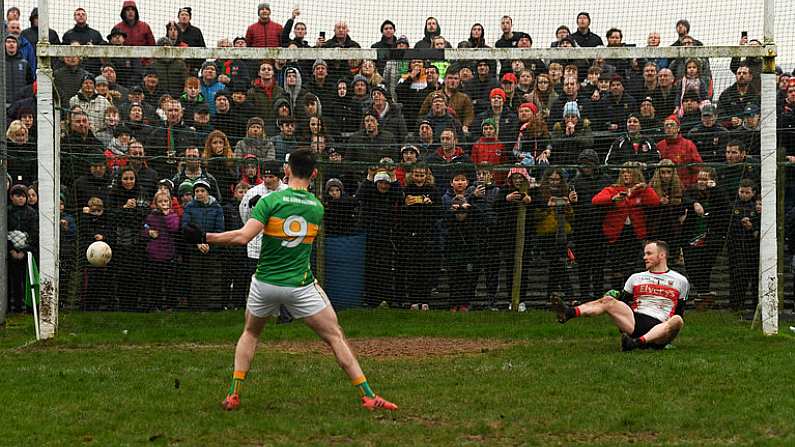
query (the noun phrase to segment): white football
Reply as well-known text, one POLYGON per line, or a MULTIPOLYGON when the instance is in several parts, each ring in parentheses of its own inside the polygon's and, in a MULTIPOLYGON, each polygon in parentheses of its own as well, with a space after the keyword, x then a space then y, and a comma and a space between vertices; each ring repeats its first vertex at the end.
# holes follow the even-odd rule
POLYGON ((86 252, 87 259, 90 264, 97 267, 104 267, 110 262, 112 255, 111 247, 106 243, 102 241, 96 241, 89 246, 86 252))

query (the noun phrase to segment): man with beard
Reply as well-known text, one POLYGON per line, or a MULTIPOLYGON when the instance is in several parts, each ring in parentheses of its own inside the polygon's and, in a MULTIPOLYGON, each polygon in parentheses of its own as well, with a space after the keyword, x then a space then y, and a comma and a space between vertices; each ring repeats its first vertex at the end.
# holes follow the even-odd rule
POLYGON ((704 161, 708 163, 717 163, 724 161, 724 149, 729 136, 729 131, 718 123, 717 116, 717 109, 714 104, 708 103, 701 107, 701 123, 690 130, 687 135, 688 139, 694 142, 704 161))
MULTIPOLYGON (((432 42, 434 37, 441 35, 441 28, 437 19, 433 17, 428 17, 425 22, 424 33, 424 38, 415 44, 414 48, 425 48, 425 49, 433 47, 432 42)), ((446 43, 445 47, 449 48, 451 47, 449 43, 446 43)))
MULTIPOLYGON (((635 98, 625 92, 624 87, 624 80, 619 74, 614 74, 610 82, 610 93, 601 101, 603 108, 603 117, 606 130, 614 132, 619 132, 625 129, 624 125, 627 121, 629 115, 637 112, 637 103, 635 98)), ((600 115, 596 112, 595 115, 600 115)))
POLYGON ((134 141, 129 144, 128 152, 126 157, 127 163, 136 173, 136 181, 140 186, 148 191, 156 191, 159 178, 157 172, 153 169, 149 168, 145 158, 145 150, 142 142, 138 141, 134 141))
POLYGON ((312 66, 313 77, 305 86, 307 90, 317 96, 320 100, 322 104, 330 104, 336 95, 336 86, 333 81, 329 79, 328 64, 322 59, 317 59, 312 66))
POLYGON ((489 100, 488 96, 492 89, 499 87, 496 79, 490 68, 489 61, 485 60, 479 60, 476 65, 477 74, 475 78, 465 84, 463 90, 471 100, 473 105, 475 115, 482 113, 489 107, 489 100))
POLYGON ((400 144, 405 141, 407 133, 407 128, 401 112, 402 106, 398 104, 387 101, 386 90, 380 85, 373 88, 371 93, 372 101, 372 112, 379 118, 380 127, 391 132, 395 136, 396 142, 400 144))
POLYGON ((628 82, 627 91, 636 99, 651 97, 655 94, 658 88, 657 65, 653 62, 646 62, 643 67, 642 76, 641 78, 634 77, 628 82))
POLYGON ((228 138, 231 145, 233 146, 244 136, 239 124, 231 110, 231 99, 232 93, 227 89, 216 92, 215 101, 216 113, 211 118, 211 123, 214 129, 222 131, 228 138))
POLYGON ((69 187, 77 177, 89 171, 89 160, 94 156, 102 156, 102 144, 93 134, 90 129, 89 119, 85 112, 81 111, 70 112, 68 132, 61 139, 61 173, 65 184, 69 187))
POLYGON ((752 88, 751 84, 753 77, 750 68, 746 65, 740 65, 735 74, 736 82, 723 91, 719 96, 718 105, 719 116, 724 118, 721 124, 729 130, 737 129, 741 126, 742 122, 741 116, 747 105, 753 103, 758 105, 760 102, 760 98, 757 92, 752 88))
POLYGON ((594 115, 592 110, 590 98, 580 93, 580 84, 575 77, 568 77, 563 80, 563 94, 555 102, 550 112, 547 123, 550 127, 563 120, 563 110, 565 105, 570 102, 576 103, 580 112, 581 119, 591 119, 594 115))
POLYGON ((473 104, 470 98, 459 90, 460 84, 460 78, 458 72, 452 65, 446 74, 444 82, 444 87, 438 92, 433 92, 426 97, 419 111, 419 116, 424 117, 430 109, 434 97, 438 95, 439 93, 445 97, 447 105, 452 108, 462 125, 462 131, 468 134, 468 129, 475 117, 473 104))
POLYGON ((378 117, 374 112, 370 111, 363 114, 363 128, 352 135, 348 142, 348 148, 344 157, 347 161, 364 162, 375 164, 384 157, 388 157, 394 160, 398 159, 399 151, 394 135, 390 131, 382 129, 379 122, 378 117))
POLYGON ((195 144, 191 144, 187 146, 182 154, 184 158, 182 169, 173 177, 172 182, 180 185, 187 180, 194 183, 198 180, 204 180, 209 186, 208 191, 210 195, 214 197, 218 200, 221 196, 217 181, 214 176, 202 167, 202 159, 199 150, 195 144))
POLYGON ((645 244, 643 258, 647 271, 634 274, 627 279, 623 289, 619 291, 612 290, 598 300, 573 307, 566 305, 559 298, 552 304, 559 322, 564 323, 572 318, 589 317, 608 314, 621 332, 621 351, 628 351, 639 349, 662 349, 676 337, 684 325, 682 317, 690 288, 689 281, 681 274, 668 268, 669 245, 662 241, 650 241, 645 244))
MULTIPOLYGON (((184 123, 182 104, 176 100, 171 100, 166 105, 166 121, 163 127, 154 128, 146 144, 151 149, 150 153, 153 157, 151 165, 158 173, 158 178, 165 178, 173 176, 176 170, 177 154, 180 149, 194 144, 194 138, 195 130, 184 123)), ((179 182, 174 185, 182 184, 179 182)))

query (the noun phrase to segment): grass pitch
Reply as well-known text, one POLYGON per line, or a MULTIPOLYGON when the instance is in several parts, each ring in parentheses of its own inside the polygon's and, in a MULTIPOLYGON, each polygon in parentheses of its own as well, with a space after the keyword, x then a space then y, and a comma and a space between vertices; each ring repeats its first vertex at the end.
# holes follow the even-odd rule
POLYGON ((731 313, 687 313, 685 327, 672 350, 619 353, 619 337, 607 318, 574 321, 559 326, 551 313, 466 313, 353 310, 340 313, 341 323, 354 344, 364 349, 360 362, 377 392, 401 405, 398 413, 371 413, 359 408, 356 393, 330 355, 318 347, 315 336, 301 323, 268 326, 248 380, 243 386, 241 411, 226 413, 219 408, 231 374, 234 344, 242 327, 242 312, 129 314, 105 313, 63 313, 59 338, 53 342, 26 344, 32 337, 31 317, 13 317, 0 333, 0 389, 2 430, 0 445, 63 445, 67 446, 164 445, 206 446, 223 445, 578 445, 795 445, 795 336, 765 337, 731 313))

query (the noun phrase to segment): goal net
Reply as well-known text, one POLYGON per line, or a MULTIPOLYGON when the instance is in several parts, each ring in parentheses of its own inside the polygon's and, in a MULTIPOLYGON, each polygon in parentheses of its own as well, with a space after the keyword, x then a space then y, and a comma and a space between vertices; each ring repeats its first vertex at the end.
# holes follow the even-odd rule
MULTIPOLYGON (((530 10, 512 2, 484 4, 467 0, 429 11, 415 3, 244 4, 231 14, 227 2, 203 2, 187 9, 175 2, 141 3, 134 7, 95 1, 49 3, 49 20, 63 46, 42 46, 51 68, 52 96, 57 121, 52 143, 61 156, 53 180, 60 190, 59 300, 64 307, 92 310, 214 309, 242 307, 259 253, 257 244, 232 248, 184 244, 179 228, 191 222, 213 233, 242 227, 259 198, 280 187, 285 157, 302 147, 317 152, 319 170, 311 189, 325 205, 325 219, 314 246, 311 268, 337 308, 369 306, 444 309, 543 307, 553 293, 578 302, 598 298, 607 290, 622 288, 629 274, 643 269, 643 240, 664 240, 669 248, 669 266, 687 275, 697 306, 753 309, 758 299, 762 213, 774 212, 763 207, 761 163, 767 152, 760 132, 765 122, 777 122, 778 146, 795 155, 791 132, 795 85, 787 80, 793 67, 791 5, 777 2, 778 106, 762 108, 763 44, 763 2, 724 1, 708 12, 688 1, 646 6, 642 19, 611 2, 540 3, 530 10), (106 267, 91 266, 84 253, 97 239, 108 243, 114 255, 106 267)), ((9 143, 9 171, 14 183, 36 186, 35 127, 27 126, 27 140, 9 143)), ((24 126, 36 107, 24 84, 8 113, 24 126)), ((33 4, 21 3, 25 23, 33 4)))

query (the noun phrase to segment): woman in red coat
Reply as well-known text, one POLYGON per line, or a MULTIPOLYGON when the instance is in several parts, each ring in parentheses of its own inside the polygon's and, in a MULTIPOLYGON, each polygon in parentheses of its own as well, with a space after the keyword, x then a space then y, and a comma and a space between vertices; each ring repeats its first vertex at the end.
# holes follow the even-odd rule
POLYGON ((647 236, 645 207, 656 206, 660 205, 660 199, 655 190, 646 184, 641 169, 641 165, 636 162, 627 162, 622 165, 616 183, 606 187, 593 197, 592 201, 593 205, 608 207, 603 222, 602 231, 608 243, 611 269, 608 275, 612 288, 620 290, 627 277, 638 270, 642 256, 642 242, 647 236))

